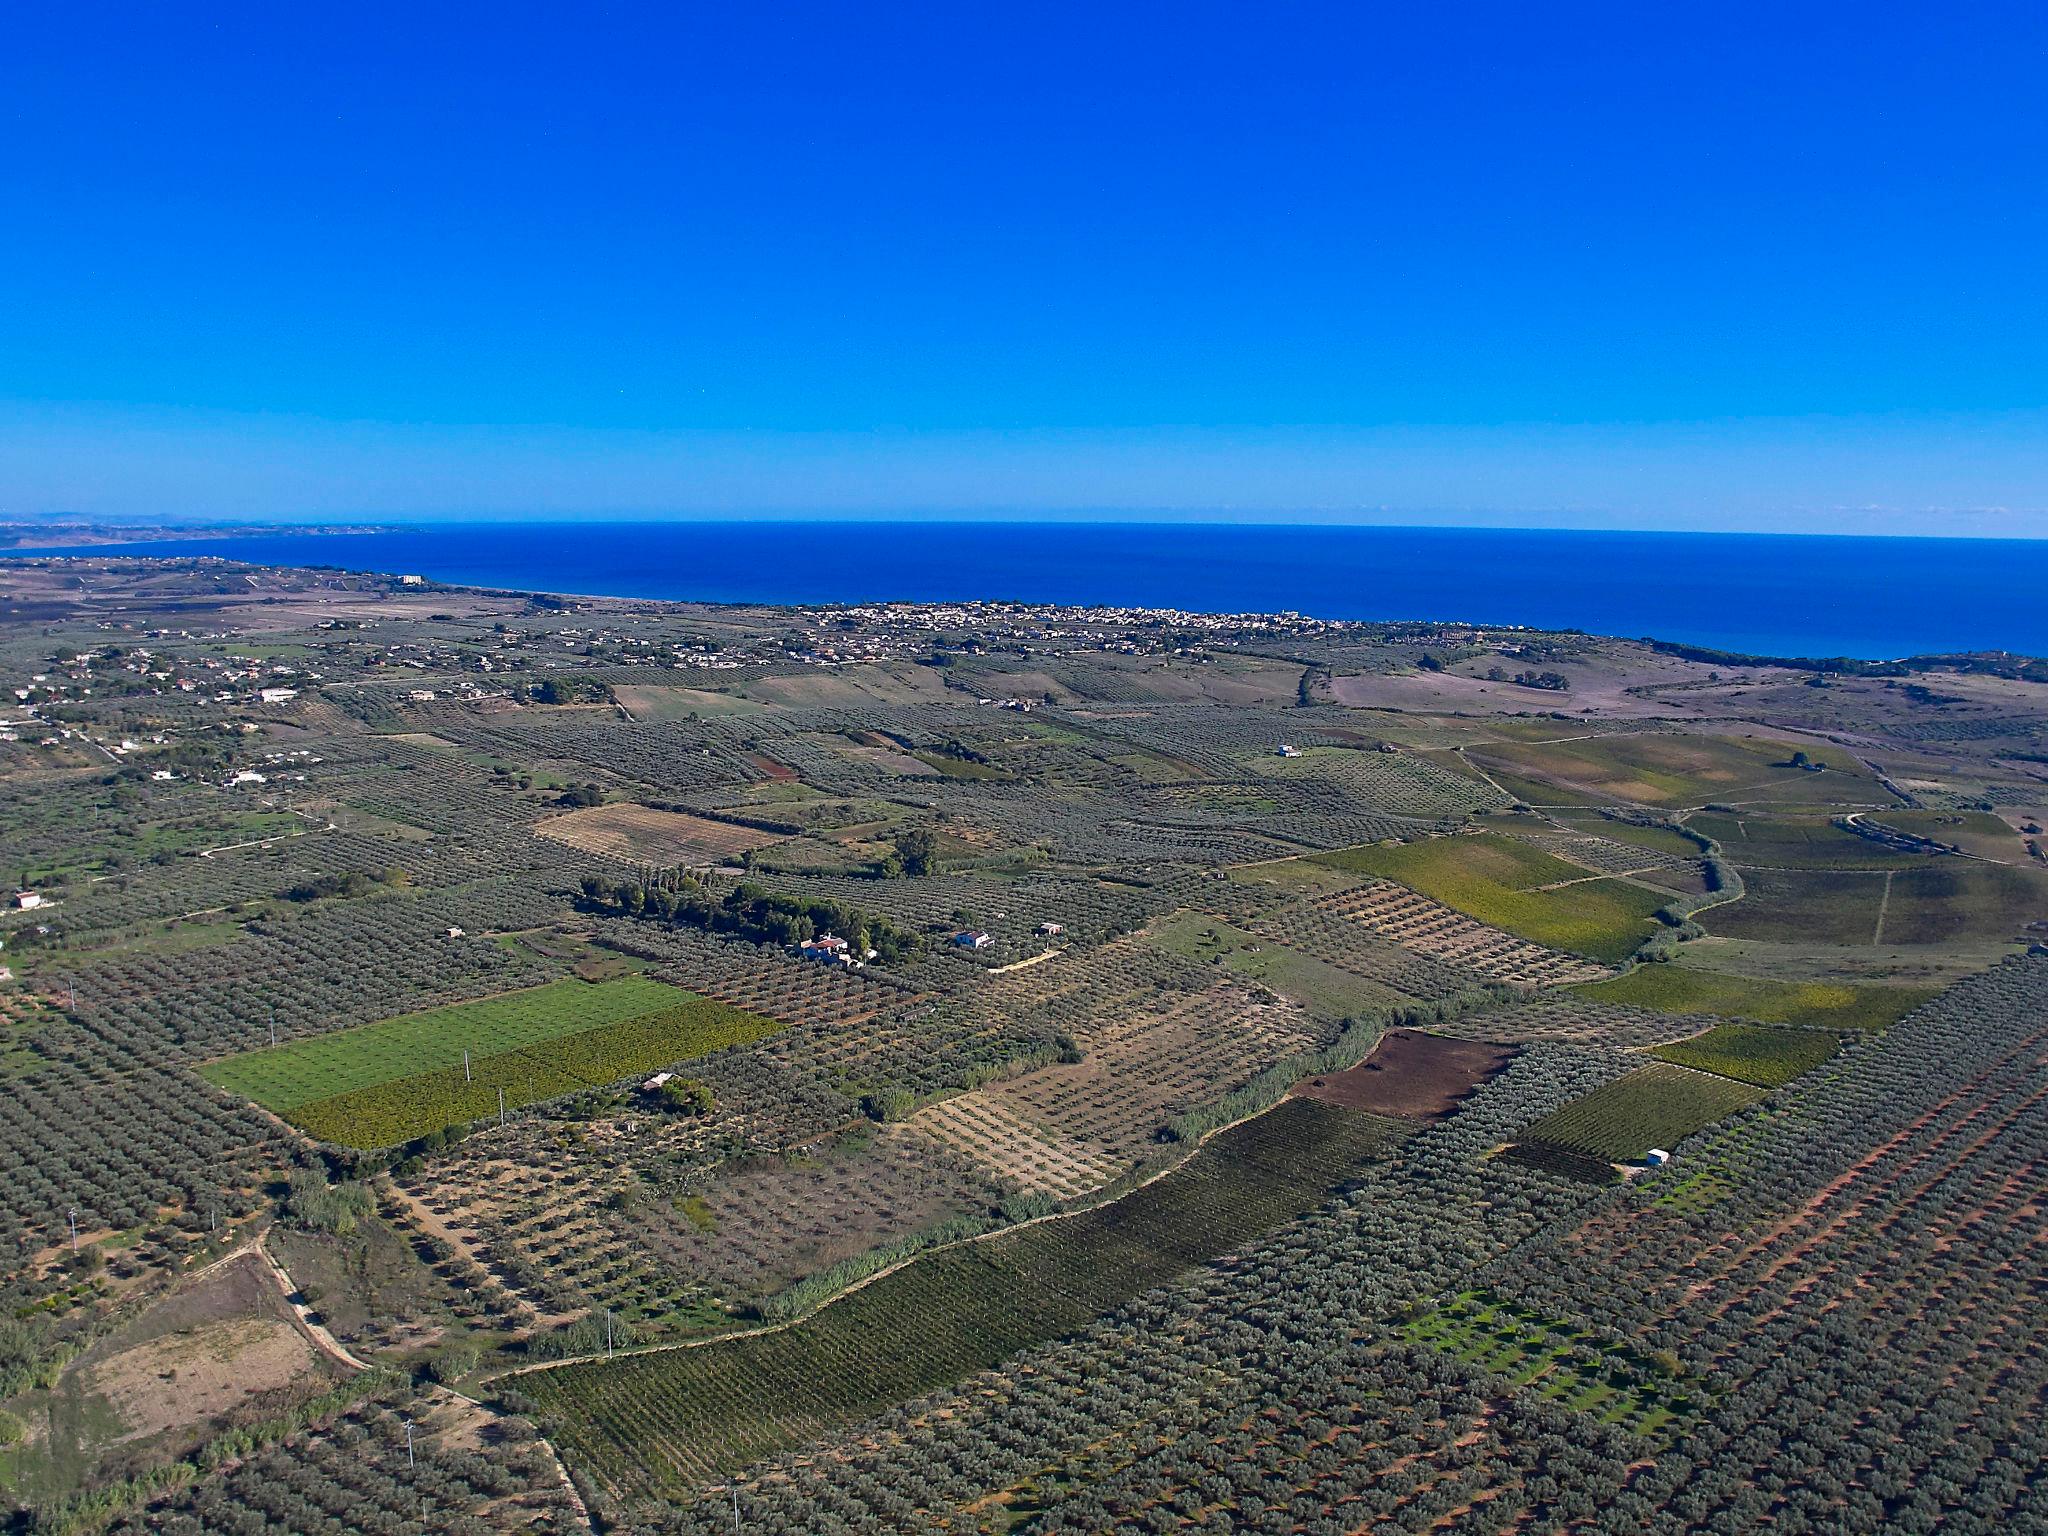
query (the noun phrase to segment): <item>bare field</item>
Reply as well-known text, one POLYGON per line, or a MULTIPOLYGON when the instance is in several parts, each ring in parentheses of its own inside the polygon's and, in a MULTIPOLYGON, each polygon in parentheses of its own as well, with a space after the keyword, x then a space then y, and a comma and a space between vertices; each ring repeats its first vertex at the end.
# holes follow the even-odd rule
POLYGON ((722 863, 745 852, 783 840, 782 834, 634 804, 617 804, 583 808, 545 821, 534 827, 537 834, 578 849, 636 863, 663 865, 722 863))
POLYGON ((1350 1108, 1407 1119, 1436 1119, 1450 1114, 1465 1097, 1504 1068, 1516 1053, 1513 1048, 1480 1041, 1448 1038, 1408 1029, 1389 1030, 1364 1063, 1298 1084, 1292 1094, 1350 1108))

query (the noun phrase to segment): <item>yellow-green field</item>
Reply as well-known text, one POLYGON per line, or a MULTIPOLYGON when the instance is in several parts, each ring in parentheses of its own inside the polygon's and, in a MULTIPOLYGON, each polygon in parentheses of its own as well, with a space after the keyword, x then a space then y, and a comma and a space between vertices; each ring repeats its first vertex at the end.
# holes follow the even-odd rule
POLYGON ((1645 965, 1612 980, 1581 985, 1571 990, 1590 999, 1679 1014, 1701 1014, 1799 1026, 1867 1030, 1884 1028, 1932 996, 1939 989, 1919 986, 1865 985, 1816 981, 1788 982, 1710 972, 1676 965, 1645 965))

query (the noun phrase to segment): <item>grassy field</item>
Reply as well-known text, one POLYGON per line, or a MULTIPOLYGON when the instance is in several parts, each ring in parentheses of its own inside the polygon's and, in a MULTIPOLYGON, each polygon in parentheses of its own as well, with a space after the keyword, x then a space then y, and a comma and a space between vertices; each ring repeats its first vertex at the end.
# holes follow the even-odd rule
POLYGON ((1681 1014, 1703 1014, 1780 1024, 1866 1030, 1882 1029, 1933 996, 1937 989, 1929 987, 1848 984, 1837 982, 1787 982, 1709 972, 1676 965, 1644 965, 1618 978, 1571 988, 1586 998, 1681 1014))
POLYGON ((1838 1038, 1824 1031, 1781 1028, 1763 1025, 1733 1023, 1718 1025, 1701 1036, 1655 1048, 1649 1053, 1661 1060, 1767 1089, 1782 1086, 1827 1061, 1841 1048, 1838 1038))
POLYGON ((1725 858, 1739 866, 1756 865, 1822 870, 1859 870, 1907 868, 1927 863, 1928 855, 1891 848, 1872 839, 1835 827, 1827 814, 1738 816, 1704 811, 1689 818, 1688 825, 1721 843, 1725 858))
POLYGON ((656 722, 683 720, 694 716, 713 717, 760 712, 768 706, 734 695, 684 687, 615 685, 611 690, 615 699, 638 720, 656 722))
POLYGON ((1697 806, 1712 801, 1760 800, 1803 804, 1871 801, 1884 796, 1848 755, 1810 744, 1802 747, 1776 740, 1683 734, 1610 734, 1569 741, 1491 743, 1466 749, 1468 757, 1531 803, 1629 803, 1661 807, 1697 806), (1794 751, 1805 750, 1811 760, 1828 764, 1826 772, 1810 772, 1787 765, 1794 751))
POLYGON ((595 983, 568 979, 466 1003, 401 1016, 208 1063, 199 1070, 211 1082, 280 1114, 305 1103, 460 1064, 466 1050, 474 1057, 512 1051, 658 1011, 692 999, 692 993, 636 975, 595 983))
POLYGON ((635 1076, 713 1051, 763 1038, 781 1028, 774 1022, 715 1000, 684 994, 682 1001, 646 1015, 626 1019, 508 1051, 473 1057, 467 1068, 459 1064, 300 1104, 285 1113, 287 1118, 322 1141, 368 1150, 395 1145, 449 1126, 489 1118, 503 1105, 507 1110, 635 1076))
POLYGON ((1698 920, 1712 932, 1738 938, 1819 942, 1847 945, 1931 945, 2014 937, 2025 922, 2048 916, 2048 875, 2035 870, 1946 857, 1920 860, 1913 867, 1894 871, 1746 870, 1744 899, 1703 913, 1698 920))
POLYGON ((1483 922, 1550 947, 1615 963, 1630 954, 1656 927, 1650 918, 1670 897, 1617 878, 1589 878, 1587 870, 1544 853, 1523 842, 1493 833, 1345 850, 1317 856, 1313 862, 1341 870, 1393 879, 1483 922), (1557 890, 1535 888, 1571 881, 1557 890))
POLYGON ((1639 1069, 1588 1094, 1530 1126, 1522 1139, 1565 1147, 1615 1161, 1636 1161, 1653 1147, 1666 1148, 1763 1097, 1760 1089, 1672 1064, 1660 1062, 1639 1069))
POLYGON ((1196 962, 1216 965, 1248 980, 1258 982, 1302 1005, 1312 1016, 1331 1022, 1410 1001, 1403 994, 1326 962, 1254 936, 1205 914, 1182 912, 1160 923, 1146 935, 1146 942, 1196 962))
POLYGON ((1103 1312, 1315 1206, 1366 1162, 1393 1147, 1403 1133, 1396 1123, 1303 1100, 1291 1100, 1255 1120, 1220 1134, 1171 1175, 1104 1207, 928 1256, 866 1285, 794 1327, 711 1345, 522 1375, 510 1383, 561 1415, 562 1448, 571 1460, 621 1489, 658 1493, 716 1476, 994 1365, 1019 1351, 1073 1331, 1103 1312))

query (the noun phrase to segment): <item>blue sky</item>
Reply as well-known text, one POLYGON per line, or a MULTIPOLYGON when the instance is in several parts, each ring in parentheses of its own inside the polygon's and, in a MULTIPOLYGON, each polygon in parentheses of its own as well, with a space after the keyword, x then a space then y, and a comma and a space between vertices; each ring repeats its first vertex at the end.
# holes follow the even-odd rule
POLYGON ((2048 203, 2047 12, 2038 6, 942 6, 238 7, 17 7, 0 41, 0 513, 267 517, 844 512, 1123 515, 2048 535, 2048 203))

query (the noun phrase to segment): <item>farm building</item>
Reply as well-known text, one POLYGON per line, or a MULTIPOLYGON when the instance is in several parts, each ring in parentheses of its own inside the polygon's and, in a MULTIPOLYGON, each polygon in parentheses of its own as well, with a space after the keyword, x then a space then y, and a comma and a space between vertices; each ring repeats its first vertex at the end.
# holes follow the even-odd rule
POLYGON ((1064 933, 1064 925, 1058 922, 1049 920, 1039 923, 1037 930, 1039 934, 1047 936, 1058 936, 1064 933))
POLYGON ((1653 1168, 1663 1166, 1669 1162, 1671 1155, 1667 1150, 1660 1148, 1651 1148, 1645 1155, 1645 1165, 1653 1168))
POLYGON ((837 965, 852 965, 854 961, 847 940, 828 934, 802 941, 798 948, 802 958, 837 965))
POLYGON ((647 1079, 640 1085, 643 1091, 651 1093, 657 1091, 674 1078, 675 1073, 671 1071, 661 1071, 647 1079))
POLYGON ((298 689, 285 687, 267 687, 259 690, 259 698, 264 705, 275 705, 285 703, 297 696, 298 689))
POLYGON ((993 944, 993 936, 984 931, 968 930, 956 934, 950 942, 956 947, 978 950, 986 948, 993 944))
POLYGON ((25 910, 32 910, 46 905, 46 899, 41 893, 29 890, 24 890, 17 893, 14 899, 15 908, 25 910))
POLYGON ((1276 748, 1276 755, 1283 758, 1295 758, 1301 756, 1300 749, 1290 744, 1283 743, 1276 748))

